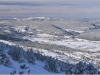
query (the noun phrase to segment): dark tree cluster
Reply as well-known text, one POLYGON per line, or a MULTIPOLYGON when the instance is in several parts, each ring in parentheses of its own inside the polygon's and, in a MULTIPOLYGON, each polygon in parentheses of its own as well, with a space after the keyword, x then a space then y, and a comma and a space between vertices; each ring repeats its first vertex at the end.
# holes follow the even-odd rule
POLYGON ((7 53, 5 51, 8 45, 5 45, 5 44, 1 42, 0 45, 0 64, 6 66, 10 66, 12 64, 9 58, 10 57, 6 57, 8 56, 4 53, 7 53))

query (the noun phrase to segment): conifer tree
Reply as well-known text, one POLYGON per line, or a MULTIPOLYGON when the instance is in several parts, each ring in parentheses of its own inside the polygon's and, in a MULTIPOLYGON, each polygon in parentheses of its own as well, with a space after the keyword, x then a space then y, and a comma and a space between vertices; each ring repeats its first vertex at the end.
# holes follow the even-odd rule
POLYGON ((27 49, 26 55, 27 53, 27 61, 30 63, 34 64, 35 63, 35 59, 36 59, 34 55, 34 53, 32 49, 28 50, 27 49))

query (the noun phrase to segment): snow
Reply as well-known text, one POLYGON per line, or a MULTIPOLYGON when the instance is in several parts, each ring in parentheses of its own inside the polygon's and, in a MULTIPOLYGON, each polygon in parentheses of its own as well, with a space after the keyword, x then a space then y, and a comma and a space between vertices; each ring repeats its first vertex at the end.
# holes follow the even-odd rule
POLYGON ((51 37, 55 37, 52 35, 47 34, 43 33, 45 34, 37 34, 38 37, 43 37, 46 38, 44 37, 48 38, 46 37, 50 38, 51 37))
POLYGON ((30 63, 30 74, 49 74, 51 73, 46 70, 42 68, 44 68, 44 62, 43 62, 36 60, 36 64, 35 65, 31 65, 30 63))
POLYGON ((49 50, 47 50, 40 49, 38 50, 44 52, 42 54, 46 56, 52 56, 54 58, 60 55, 58 55, 58 54, 51 50, 47 51, 49 50))
POLYGON ((15 27, 11 27, 11 28, 13 31, 22 32, 26 32, 25 27, 27 26, 19 26, 15 27))
POLYGON ((79 39, 79 38, 76 38, 76 39, 70 39, 70 38, 66 40, 57 40, 57 41, 52 41, 52 40, 50 40, 47 38, 45 39, 44 36, 47 37, 47 35, 46 34, 39 34, 40 36, 43 36, 43 37, 40 37, 40 38, 28 38, 29 40, 31 40, 31 41, 37 41, 37 42, 43 43, 44 42, 44 43, 48 43, 49 44, 63 45, 64 46, 70 47, 75 49, 89 50, 89 51, 96 52, 96 51, 100 51, 100 42, 94 42, 94 41, 84 40, 84 39, 79 39), (45 35, 46 35, 46 36, 45 35))
POLYGON ((6 44, 13 45, 17 45, 15 43, 8 41, 4 40, 0 40, 0 42, 2 42, 6 44))
POLYGON ((37 31, 42 32, 42 30, 38 29, 36 29, 37 31))
POLYGON ((43 17, 32 17, 19 19, 15 17, 13 19, 18 21, 22 21, 33 20, 46 20, 44 19, 51 20, 61 20, 62 21, 66 19, 56 18, 43 17))
POLYGON ((2 65, 0 65, 0 74, 10 74, 13 69, 13 68, 6 67, 2 65))
MULTIPOLYGON (((46 48, 42 49, 37 49, 32 47, 34 51, 35 50, 40 51, 43 55, 48 56, 50 56, 54 58, 59 58, 57 59, 65 62, 69 62, 70 64, 74 63, 74 64, 80 61, 81 59, 82 61, 82 56, 85 56, 90 58, 94 60, 96 60, 95 62, 96 64, 97 62, 96 61, 100 61, 98 60, 100 59, 93 57, 95 58, 92 58, 90 57, 96 54, 92 54, 92 55, 88 53, 79 51, 78 53, 78 50, 77 49, 89 51, 95 52, 100 51, 100 41, 91 41, 83 39, 76 38, 72 39, 71 36, 68 36, 64 35, 64 39, 57 40, 59 39, 59 36, 55 36, 51 34, 51 35, 46 33, 42 33, 44 32, 41 27, 40 29, 39 29, 38 25, 37 26, 38 30, 37 28, 36 31, 40 33, 38 34, 36 34, 31 31, 31 30, 30 28, 29 32, 27 31, 26 27, 27 27, 26 25, 29 20, 30 23, 32 23, 27 25, 31 25, 29 26, 34 25, 36 24, 32 24, 34 22, 31 21, 36 20, 43 20, 45 21, 50 20, 54 20, 54 25, 56 25, 58 24, 59 26, 59 22, 57 22, 57 24, 56 23, 57 18, 53 18, 37 17, 28 17, 30 18, 25 18, 21 19, 15 18, 13 19, 16 20, 18 23, 18 25, 10 27, 13 30, 11 31, 23 32, 32 33, 35 35, 30 34, 32 35, 30 35, 24 36, 23 39, 28 39, 34 42, 38 42, 43 44, 45 43, 50 44, 54 44, 59 46, 60 45, 70 47, 76 50, 77 50, 77 51, 71 52, 59 50, 43 50, 46 48), (23 20, 24 22, 19 25, 20 21, 21 23, 23 20), (22 24, 25 22, 25 25, 22 24), (48 20, 45 20, 46 19, 48 20)), ((20 63, 16 61, 12 60, 12 59, 7 53, 8 50, 9 52, 9 49, 7 49, 4 51, 7 57, 11 60, 12 63, 13 64, 8 67, 1 65, 0 66, 0 74, 5 74, 14 73, 15 70, 16 72, 16 74, 15 75, 19 74, 19 72, 24 72, 24 74, 28 74, 29 71, 31 72, 29 74, 52 74, 56 75, 56 74, 49 72, 48 71, 44 69, 45 62, 42 62, 38 60, 35 61, 35 64, 31 64, 26 61, 22 63, 20 63), (25 64, 27 68, 21 69, 20 66, 22 65, 25 64)), ((70 29, 70 28, 69 26, 67 30, 65 26, 65 29, 67 31, 72 31, 80 33, 86 32, 83 30, 88 29, 87 25, 86 27, 83 26, 82 29, 80 26, 78 30, 76 29, 78 28, 74 28, 74 30, 70 29)), ((0 40, 0 42, 2 42, 9 45, 16 45, 16 44, 10 41, 0 40)), ((70 22, 75 25, 78 23, 79 25, 81 22, 79 24, 77 21, 75 22, 71 20, 71 21, 65 22, 69 24, 68 25, 70 25, 70 22)), ((0 24, 5 23, 7 23, 7 21, 1 21, 0 24)), ((5 29, 4 32, 11 33, 10 31, 5 29)), ((56 31, 53 32, 55 33, 60 34, 60 32, 56 31)), ((27 49, 27 48, 21 45, 20 46, 22 47, 27 49)), ((61 72, 60 74, 65 74, 61 72)), ((60 19, 58 20, 63 20, 64 19, 60 19)), ((9 20, 8 23, 7 25, 9 25, 9 20)), ((63 23, 66 25, 67 27, 67 24, 63 23)), ((83 23, 84 26, 86 24, 83 23)), ((32 27, 35 29, 34 26, 32 27)), ((13 22, 12 24, 14 24, 13 22)), ((41 25, 43 24, 41 24, 39 23, 41 25)), ((1 27, 0 29, 2 29, 1 27)), ((44 25, 44 22, 43 23, 44 25)), ((37 24, 38 24, 38 23, 36 23, 37 24)), ((72 26, 73 28, 73 25, 72 26)), ((99 53, 98 54, 99 56, 99 53)))
POLYGON ((27 18, 23 18, 21 19, 22 21, 33 20, 45 20, 47 18, 43 17, 31 17, 27 18))
POLYGON ((12 63, 12 65, 10 67, 5 67, 6 66, 0 65, 0 67, 1 69, 0 69, 0 74, 10 74, 10 73, 13 73, 14 71, 16 72, 15 75, 20 73, 20 72, 25 72, 23 74, 51 74, 51 73, 44 69, 44 65, 46 64, 45 63, 38 60, 35 61, 35 64, 30 64, 26 62, 20 63, 11 59, 9 56, 10 59, 12 63), (25 64, 27 68, 26 69, 22 69, 20 68, 20 65, 22 65, 25 64), (30 72, 29 71, 30 71, 30 72), (29 73, 28 73, 29 72, 29 73))
MULTIPOLYGON (((0 70, 0 74, 10 74, 10 73, 13 73, 14 71, 16 71, 15 75, 20 73, 19 72, 23 72, 23 74, 52 74, 52 72, 48 72, 47 70, 44 69, 44 65, 46 64, 45 63, 38 60, 35 61, 35 64, 30 64, 26 62, 25 63, 22 63, 21 64, 17 62, 12 60, 12 63, 13 65, 11 67, 5 67, 6 66, 0 65, 0 68, 3 68, 0 70), (25 64, 28 68, 27 69, 22 69, 20 68, 20 65, 25 64), (29 71, 30 71, 30 72, 29 71), (28 72, 29 72, 29 73, 28 72)), ((64 74, 64 73, 63 74, 64 74)))
POLYGON ((12 19, 19 21, 21 20, 15 17, 12 19))
POLYGON ((70 38, 70 36, 64 36, 64 38, 70 38))
MULTIPOLYGON (((3 68, 0 70, 0 74, 8 74, 16 72, 15 73, 14 75, 16 75, 20 73, 21 72, 23 72, 23 74, 54 74, 54 73, 50 72, 48 72, 48 71, 44 69, 45 62, 42 62, 38 60, 35 61, 35 64, 31 64, 26 61, 21 63, 18 62, 13 60, 12 59, 7 53, 9 50, 10 49, 5 49, 5 55, 6 53, 7 57, 9 57, 9 58, 12 63, 9 67, 6 67, 2 65, 0 65, 0 68, 3 68), (26 68, 21 69, 20 66, 23 65, 23 64, 27 65, 25 66, 26 68)), ((56 53, 52 52, 52 50, 49 51, 49 52, 46 50, 42 50, 46 53, 45 54, 53 56, 53 55, 56 56, 56 53)), ((64 74, 62 71, 61 74, 64 74)), ((56 74, 57 74, 56 72, 55 75, 56 74)))
POLYGON ((15 71, 16 71, 15 75, 18 74, 20 73, 18 72, 24 72, 24 74, 28 74, 29 69, 30 71, 29 75, 30 74, 50 74, 50 72, 48 72, 48 71, 44 69, 44 64, 45 66, 44 62, 43 62, 36 60, 35 64, 34 65, 26 63, 24 63, 30 67, 26 69, 20 69, 20 64, 18 62, 14 61, 12 61, 13 65, 10 67, 6 67, 2 65, 0 65, 1 70, 0 68, 0 74, 9 74, 14 72, 15 71))
POLYGON ((26 32, 26 30, 24 29, 22 29, 22 32, 26 32))
POLYGON ((9 33, 10 33, 12 32, 8 30, 4 30, 4 32, 9 33))
POLYGON ((47 19, 44 17, 33 17, 33 19, 47 19))
POLYGON ((83 33, 85 31, 81 31, 69 29, 64 29, 67 31, 72 31, 80 33, 83 33))

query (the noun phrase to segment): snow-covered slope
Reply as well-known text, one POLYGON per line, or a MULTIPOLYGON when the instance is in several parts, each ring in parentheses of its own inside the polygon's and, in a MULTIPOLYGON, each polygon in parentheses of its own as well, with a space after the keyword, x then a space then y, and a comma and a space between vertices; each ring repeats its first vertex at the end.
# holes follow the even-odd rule
MULTIPOLYGON (((24 61, 19 62, 17 59, 15 62, 15 59, 17 56, 15 58, 13 57, 9 54, 11 50, 13 53, 13 50, 11 49, 13 49, 15 45, 9 44, 8 46, 7 43, 9 43, 2 40, 2 42, 5 42, 6 44, 0 42, 0 46, 1 50, 0 51, 0 55, 3 55, 1 56, 0 57, 0 67, 1 71, 0 69, 0 74, 22 74, 20 73, 25 74, 50 74, 53 72, 48 72, 48 71, 44 69, 45 62, 39 61, 41 60, 37 60, 36 59, 35 64, 30 63, 26 61, 26 57, 25 59, 20 59, 24 61), (3 56, 7 56, 5 57, 3 59, 3 56)), ((15 46, 15 49, 19 48, 19 49, 21 48, 17 46, 16 48, 15 46)), ((20 56, 23 57, 23 55, 20 56)), ((31 60, 32 62, 32 59, 31 60)))
MULTIPOLYGON (((61 54, 63 55, 59 55, 56 53, 51 50, 52 51, 47 51, 50 52, 46 54, 48 55, 45 54, 44 56, 43 53, 41 55, 40 51, 33 50, 32 48, 30 49, 31 48, 26 48, 29 50, 24 50, 25 48, 24 49, 21 47, 13 45, 14 46, 6 44, 0 42, 0 49, 1 47, 0 53, 1 57, 0 55, 0 68, 2 68, 2 71, 1 69, 0 74, 70 74, 68 73, 74 74, 78 74, 76 73, 82 74, 86 73, 87 75, 87 73, 92 74, 98 74, 99 72, 98 70, 93 64, 80 61, 76 63, 71 64, 70 62, 71 62, 70 58, 68 61, 60 60, 62 61, 58 60, 58 59, 62 58, 64 59, 66 58, 65 55, 61 54), (55 55, 56 56, 56 60, 55 57, 55 55), (58 58, 57 58, 58 56, 60 57, 58 58), (79 69, 81 68, 82 70, 79 69)), ((41 50, 42 52, 44 51, 42 50, 41 50)))

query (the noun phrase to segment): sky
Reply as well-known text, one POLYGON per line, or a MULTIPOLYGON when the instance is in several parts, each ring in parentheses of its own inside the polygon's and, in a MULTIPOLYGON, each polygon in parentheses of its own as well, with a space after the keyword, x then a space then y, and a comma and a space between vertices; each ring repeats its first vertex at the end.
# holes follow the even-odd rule
POLYGON ((55 18, 70 19, 100 19, 100 0, 0 0, 0 18, 11 18, 15 17, 20 18, 35 17, 46 17, 55 18))

